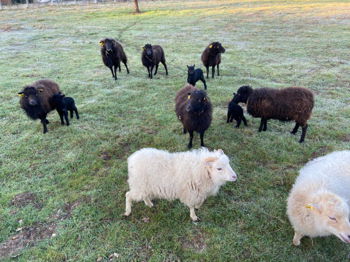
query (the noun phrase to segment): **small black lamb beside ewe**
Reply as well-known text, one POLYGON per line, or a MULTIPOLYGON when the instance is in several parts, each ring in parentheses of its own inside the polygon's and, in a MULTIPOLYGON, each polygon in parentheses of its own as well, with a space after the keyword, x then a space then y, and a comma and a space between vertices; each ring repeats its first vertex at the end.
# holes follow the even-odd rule
MULTIPOLYGON (((244 113, 242 107, 235 103, 232 98, 228 106, 227 121, 227 123, 232 122, 234 118, 236 120, 236 124, 235 128, 239 128, 240 125, 242 120, 243 120, 245 126, 247 126, 247 122, 245 116, 244 118, 244 113)), ((234 96, 237 94, 233 93, 234 96)))
POLYGON ((115 40, 109 38, 105 38, 100 41, 101 50, 100 50, 103 62, 111 71, 114 79, 117 80, 117 73, 116 71, 118 67, 119 69, 119 73, 121 70, 120 62, 123 62, 126 68, 128 74, 129 74, 129 70, 127 64, 127 57, 125 53, 121 44, 115 40))
POLYGON ((270 119, 275 119, 283 121, 289 121, 294 120, 296 123, 294 128, 291 132, 291 134, 296 134, 300 125, 302 128, 302 133, 299 142, 301 143, 305 140, 306 132, 308 127, 307 122, 311 115, 314 104, 314 98, 313 94, 309 89, 301 87, 290 87, 281 89, 265 88, 254 89, 249 86, 241 86, 238 90, 232 101, 238 104, 239 102, 246 103, 248 113, 254 117, 262 118, 260 123, 259 132, 267 130, 267 121, 270 119))
POLYGON ((46 118, 48 113, 56 108, 53 100, 54 95, 59 94, 60 90, 58 84, 50 80, 39 80, 30 85, 24 87, 18 94, 21 98, 20 99, 20 105, 27 115, 29 117, 34 120, 40 119, 43 126, 43 133, 48 132, 47 125, 49 122, 46 118))
POLYGON ((209 67, 212 67, 212 78, 214 78, 215 72, 215 66, 217 66, 217 74, 219 77, 219 65, 221 62, 221 53, 225 53, 225 49, 221 44, 220 42, 213 42, 207 46, 203 52, 201 56, 201 60, 202 60, 204 66, 206 67, 207 77, 208 79, 209 71, 209 67))
POLYGON ((206 94, 206 92, 188 84, 184 87, 178 91, 175 100, 176 105, 175 108, 176 114, 178 118, 183 124, 183 133, 189 132, 190 138, 188 148, 192 148, 193 132, 195 131, 200 134, 201 146, 205 146, 204 143, 204 133, 209 127, 211 123, 212 117, 212 105, 209 99, 206 94))
POLYGON ((197 81, 201 80, 202 81, 204 85, 204 89, 206 90, 207 88, 206 83, 203 72, 200 68, 195 69, 195 65, 191 66, 188 66, 187 64, 188 72, 187 83, 191 84, 191 85, 195 86, 197 81))
POLYGON ((69 97, 65 97, 65 95, 60 93, 59 94, 55 94, 53 97, 53 104, 54 104, 59 115, 61 120, 61 124, 64 125, 64 118, 66 122, 67 127, 69 125, 68 112, 69 110, 70 114, 70 117, 73 118, 73 112, 75 112, 77 120, 79 117, 78 111, 73 98, 69 97))
POLYGON ((158 67, 159 63, 162 63, 165 69, 166 73, 166 75, 168 75, 168 71, 166 63, 165 56, 164 52, 161 46, 157 45, 146 44, 143 48, 143 51, 141 57, 142 63, 147 69, 149 78, 152 79, 153 77, 153 69, 155 65, 155 70, 154 75, 156 75, 158 70, 158 67))

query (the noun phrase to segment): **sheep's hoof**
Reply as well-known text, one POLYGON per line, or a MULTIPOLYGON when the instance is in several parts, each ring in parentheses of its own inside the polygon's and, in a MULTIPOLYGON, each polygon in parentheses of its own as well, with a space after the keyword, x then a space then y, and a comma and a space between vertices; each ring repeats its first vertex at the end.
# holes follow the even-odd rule
POLYGON ((197 217, 191 218, 192 220, 192 222, 199 222, 202 220, 200 218, 196 216, 197 217))
POLYGON ((129 216, 131 212, 126 212, 122 215, 125 217, 128 217, 129 216))

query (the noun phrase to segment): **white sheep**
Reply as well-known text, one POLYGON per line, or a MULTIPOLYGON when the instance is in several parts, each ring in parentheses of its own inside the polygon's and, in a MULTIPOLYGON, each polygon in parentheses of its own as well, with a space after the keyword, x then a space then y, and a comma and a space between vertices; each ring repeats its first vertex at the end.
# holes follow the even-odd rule
POLYGON ((300 239, 304 236, 314 237, 321 236, 335 235, 344 242, 350 243, 349 203, 350 197, 350 150, 334 152, 322 157, 317 158, 309 162, 302 168, 290 193, 287 202, 287 214, 295 232, 293 240, 293 245, 300 245, 300 239))
POLYGON ((221 149, 210 152, 205 148, 186 152, 170 153, 166 151, 149 148, 144 148, 132 154, 128 159, 128 182, 130 190, 126 194, 126 209, 125 216, 130 215, 131 211, 132 201, 143 201, 149 207, 153 207, 152 199, 162 199, 173 200, 178 199, 190 208, 190 216, 193 221, 198 221, 194 208, 199 208, 207 197, 212 195, 216 195, 220 187, 227 181, 235 181, 237 176, 229 164, 229 158, 225 155, 221 149))

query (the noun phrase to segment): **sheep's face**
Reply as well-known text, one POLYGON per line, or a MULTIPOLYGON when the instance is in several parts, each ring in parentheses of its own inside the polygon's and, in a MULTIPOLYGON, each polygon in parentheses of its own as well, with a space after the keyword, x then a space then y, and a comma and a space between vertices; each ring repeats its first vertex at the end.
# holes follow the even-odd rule
POLYGON ((143 47, 144 53, 147 55, 145 56, 152 57, 153 55, 153 51, 152 46, 151 44, 147 44, 143 47))
POLYGON ((228 181, 236 181, 237 177, 236 173, 234 172, 229 163, 229 158, 224 154, 222 150, 218 149, 220 150, 215 151, 217 156, 213 157, 208 157, 205 161, 208 168, 208 173, 210 177, 215 184, 220 185, 228 181))
POLYGON ((209 105, 209 101, 205 91, 200 90, 197 90, 191 93, 188 93, 188 101, 185 110, 186 108, 186 112, 195 113, 202 113, 208 109, 209 105))
POLYGON ((349 208, 346 202, 342 199, 336 195, 332 193, 323 193, 319 196, 317 196, 315 203, 308 204, 306 207, 314 214, 315 222, 316 225, 325 231, 336 236, 344 242, 346 243, 350 243, 350 233, 349 212, 349 208))
POLYGON ((218 54, 219 53, 225 53, 225 49, 221 44, 220 42, 214 42, 209 45, 209 50, 210 48, 211 52, 214 52, 218 54))
POLYGON ((188 75, 190 75, 194 74, 195 69, 195 65, 191 66, 188 66, 187 64, 188 71, 188 75))
POLYGON ((27 86, 20 92, 18 94, 21 98, 23 102, 24 99, 25 104, 32 107, 39 106, 40 104, 40 102, 39 93, 43 91, 43 89, 41 88, 36 88, 31 86, 27 86))
POLYGON ((103 46, 106 50, 107 53, 112 53, 113 51, 114 44, 112 40, 110 39, 104 39, 103 42, 103 46))
POLYGON ((232 101, 237 104, 241 102, 242 103, 247 103, 248 98, 251 94, 253 91, 253 89, 249 86, 241 86, 237 91, 237 93, 233 93, 233 97, 234 96, 232 101))

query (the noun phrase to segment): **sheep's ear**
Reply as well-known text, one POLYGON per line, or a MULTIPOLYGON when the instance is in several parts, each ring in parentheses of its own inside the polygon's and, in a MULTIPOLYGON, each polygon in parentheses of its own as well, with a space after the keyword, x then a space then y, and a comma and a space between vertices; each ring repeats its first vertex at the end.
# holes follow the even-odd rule
POLYGON ((100 46, 104 46, 105 44, 105 43, 102 39, 99 43, 100 46))
POLYGON ((222 155, 224 154, 224 151, 221 149, 216 150, 214 151, 217 152, 222 155))
POLYGON ((321 212, 321 208, 318 204, 312 203, 305 205, 305 208, 310 209, 312 211, 316 211, 321 212))
POLYGON ((233 95, 234 96, 237 94, 234 92, 233 95))
POLYGON ((23 92, 18 92, 18 96, 23 97, 24 96, 24 92, 22 91, 23 92))
POLYGON ((214 162, 218 160, 218 157, 208 157, 204 159, 204 161, 207 165, 211 167, 213 163, 214 162))
POLYGON ((213 46, 214 45, 210 45, 209 48, 212 48, 213 46))

